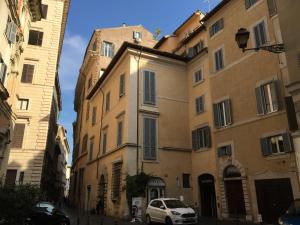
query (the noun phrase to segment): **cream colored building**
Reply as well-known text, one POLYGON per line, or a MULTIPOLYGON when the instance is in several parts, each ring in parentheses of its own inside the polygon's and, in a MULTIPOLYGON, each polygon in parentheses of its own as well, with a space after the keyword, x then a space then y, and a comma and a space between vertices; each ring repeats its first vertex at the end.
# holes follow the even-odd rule
POLYGON ((14 97, 16 94, 16 81, 19 73, 19 69, 21 61, 21 56, 24 50, 24 42, 27 42, 29 29, 30 29, 31 23, 41 19, 42 9, 41 3, 37 0, 23 1, 20 0, 16 1, 9 0, 0 2, 0 13, 1 17, 0 26, 0 30, 2 34, 0 38, 0 183, 4 182, 4 181, 10 149, 10 143, 15 124, 16 116, 11 107, 14 102, 14 97))
MULTIPOLYGON (((268 52, 241 52, 235 41, 235 34, 239 28, 244 27, 250 31, 249 47, 281 43, 283 34, 280 25, 280 14, 274 13, 273 1, 259 0, 224 0, 209 13, 205 15, 198 11, 194 13, 170 35, 163 37, 153 48, 125 42, 118 51, 98 81, 91 86, 86 78, 85 89, 77 87, 75 107, 77 113, 77 120, 74 125, 75 143, 71 195, 74 204, 87 210, 95 207, 100 197, 106 214, 127 217, 129 213, 126 196, 126 175, 132 176, 142 171, 153 176, 145 189, 144 204, 157 197, 174 197, 181 198, 198 209, 201 216, 216 217, 223 219, 237 219, 259 222, 261 217, 264 222, 273 223, 287 208, 293 199, 299 198, 300 194, 296 154, 299 149, 297 136, 291 134, 285 102, 289 95, 285 88, 289 81, 289 73, 285 52, 278 55, 268 52)), ((85 74, 93 74, 97 64, 85 59, 91 59, 86 55, 83 65, 89 65, 80 71, 85 74)), ((90 42, 88 49, 93 46, 90 42)))
POLYGON ((13 85, 15 90, 10 98, 12 109, 16 116, 14 132, 11 135, 12 142, 10 146, 11 150, 8 164, 6 177, 18 183, 28 183, 40 185, 45 194, 52 184, 49 180, 52 174, 56 172, 55 166, 57 154, 55 147, 55 139, 57 132, 57 119, 61 106, 60 87, 57 73, 64 35, 69 4, 68 0, 47 0, 42 1, 43 15, 41 21, 32 22, 25 36, 25 41, 22 46, 25 52, 21 55, 18 75, 17 75, 13 85))

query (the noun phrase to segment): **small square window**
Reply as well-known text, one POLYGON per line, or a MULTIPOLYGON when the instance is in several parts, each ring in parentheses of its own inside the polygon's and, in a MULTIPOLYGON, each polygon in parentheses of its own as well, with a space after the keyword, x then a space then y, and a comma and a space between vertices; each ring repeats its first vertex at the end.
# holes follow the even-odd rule
POLYGON ((29 103, 29 99, 18 99, 18 109, 21 110, 28 110, 29 103))
POLYGON ((197 83, 203 80, 203 78, 202 69, 199 70, 194 73, 194 82, 197 83))
POLYGON ((28 43, 30 45, 42 46, 43 36, 43 32, 38 31, 34 30, 30 30, 29 32, 29 36, 28 43))
POLYGON ((190 188, 190 174, 182 174, 182 178, 183 188, 190 188))

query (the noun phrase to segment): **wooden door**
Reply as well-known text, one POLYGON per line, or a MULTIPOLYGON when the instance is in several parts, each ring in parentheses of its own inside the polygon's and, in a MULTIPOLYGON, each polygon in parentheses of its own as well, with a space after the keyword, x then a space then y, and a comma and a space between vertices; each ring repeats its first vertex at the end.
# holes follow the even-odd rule
POLYGON ((242 184, 242 180, 227 180, 226 182, 225 180, 226 196, 227 200, 228 210, 230 217, 237 217, 242 216, 246 214, 245 206, 243 189, 242 184))
POLYGON ((6 175, 5 184, 9 186, 14 186, 16 181, 17 170, 7 170, 6 175))
POLYGON ((214 178, 212 175, 206 174, 201 176, 198 179, 200 191, 201 212, 201 216, 210 217, 214 217, 217 215, 216 210, 216 198, 215 193, 214 178))

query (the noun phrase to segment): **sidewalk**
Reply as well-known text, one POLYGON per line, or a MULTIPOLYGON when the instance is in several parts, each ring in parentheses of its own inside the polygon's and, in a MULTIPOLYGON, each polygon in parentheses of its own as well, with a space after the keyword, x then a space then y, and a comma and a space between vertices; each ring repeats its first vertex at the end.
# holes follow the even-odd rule
MULTIPOLYGON (((105 216, 95 215, 90 215, 89 220, 89 224, 88 223, 88 215, 87 213, 82 211, 78 211, 77 209, 65 207, 63 210, 69 217, 71 221, 71 225, 140 225, 145 225, 145 223, 136 222, 132 223, 131 222, 122 220, 117 218, 105 216), (78 221, 78 217, 79 219, 79 224, 78 221)), ((249 223, 244 223, 236 221, 231 221, 217 220, 214 218, 210 218, 200 217, 199 220, 199 225, 258 225, 253 223, 247 222, 249 223)))

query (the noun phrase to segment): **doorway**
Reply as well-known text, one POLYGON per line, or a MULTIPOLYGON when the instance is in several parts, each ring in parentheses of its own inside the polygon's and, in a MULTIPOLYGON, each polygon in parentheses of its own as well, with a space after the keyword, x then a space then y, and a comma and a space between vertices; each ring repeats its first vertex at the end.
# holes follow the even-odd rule
POLYGON ((210 217, 217 217, 216 202, 215 187, 214 178, 212 175, 208 174, 204 174, 198 177, 199 192, 200 192, 201 213, 201 216, 210 217))
POLYGON ((244 217, 246 214, 245 203, 244 198, 244 194, 241 174, 238 168, 232 165, 229 165, 224 171, 224 180, 226 193, 227 205, 228 209, 229 217, 234 218, 244 217))
POLYGON ((258 209, 259 212, 262 216, 263 222, 273 223, 277 222, 279 217, 286 211, 294 199, 293 196, 291 184, 289 178, 283 178, 281 179, 276 179, 256 180, 255 183, 257 199, 258 209))

